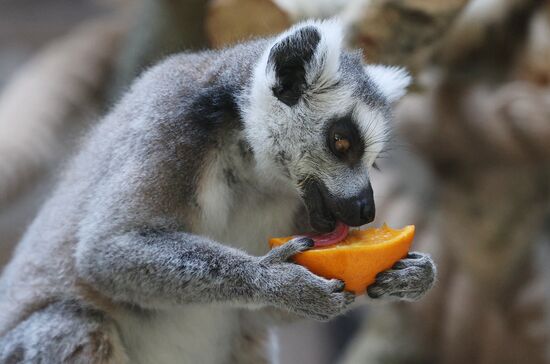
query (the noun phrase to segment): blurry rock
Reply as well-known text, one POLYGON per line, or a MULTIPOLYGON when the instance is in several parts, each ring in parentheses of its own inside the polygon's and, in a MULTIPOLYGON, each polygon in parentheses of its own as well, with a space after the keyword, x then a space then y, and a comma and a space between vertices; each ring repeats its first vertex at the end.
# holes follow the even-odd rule
POLYGON ((44 193, 44 188, 79 137, 90 121, 102 111, 104 90, 114 63, 114 58, 124 27, 124 22, 117 18, 92 21, 80 27, 72 33, 54 42, 42 51, 18 72, 4 88, 0 97, 0 248, 0 263, 5 260, 11 246, 17 241, 25 226, 34 215, 44 193))

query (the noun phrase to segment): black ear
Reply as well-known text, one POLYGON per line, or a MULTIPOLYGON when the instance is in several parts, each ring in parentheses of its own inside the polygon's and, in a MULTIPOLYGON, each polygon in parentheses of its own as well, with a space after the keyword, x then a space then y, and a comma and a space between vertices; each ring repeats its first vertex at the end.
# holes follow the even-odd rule
POLYGON ((268 65, 273 67, 275 74, 275 83, 272 89, 275 96, 281 101, 287 105, 292 106, 296 104, 307 87, 306 76, 306 67, 312 59, 321 38, 319 31, 314 26, 307 26, 299 29, 294 32, 275 44, 271 49, 268 60, 268 65))

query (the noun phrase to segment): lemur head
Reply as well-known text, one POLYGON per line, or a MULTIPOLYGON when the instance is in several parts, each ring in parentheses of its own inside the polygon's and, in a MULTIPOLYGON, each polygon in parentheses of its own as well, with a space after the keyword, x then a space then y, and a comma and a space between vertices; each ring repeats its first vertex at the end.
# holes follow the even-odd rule
POLYGON ((384 147, 388 137, 392 103, 403 95, 410 81, 409 75, 402 69, 377 65, 364 65, 360 52, 349 52, 342 49, 342 30, 338 23, 333 21, 322 22, 310 21, 295 26, 275 39, 256 65, 249 95, 248 106, 244 111, 245 131, 256 156, 257 162, 264 171, 274 171, 273 178, 282 177, 281 183, 288 183, 300 193, 308 210, 311 226, 318 231, 328 231, 334 228, 336 221, 352 226, 359 226, 374 220, 375 208, 369 174, 375 160, 384 147))

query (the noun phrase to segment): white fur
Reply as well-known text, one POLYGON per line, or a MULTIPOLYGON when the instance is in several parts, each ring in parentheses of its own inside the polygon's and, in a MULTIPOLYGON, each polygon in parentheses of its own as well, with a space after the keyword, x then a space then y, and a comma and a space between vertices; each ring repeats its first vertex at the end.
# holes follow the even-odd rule
POLYGON ((378 87, 383 94, 388 100, 390 102, 395 102, 405 95, 407 87, 409 86, 412 80, 411 77, 405 69, 395 66, 373 65, 367 65, 365 69, 370 78, 378 87))
POLYGON ((254 255, 264 255, 268 250, 267 242, 269 237, 289 235, 294 232, 288 229, 293 225, 294 213, 300 204, 299 195, 287 184, 274 184, 272 180, 266 180, 262 174, 262 170, 256 170, 248 171, 244 169, 238 171, 240 178, 245 178, 246 182, 240 181, 256 187, 247 189, 245 193, 231 193, 222 171, 226 168, 239 168, 232 159, 220 155, 208 168, 209 172, 205 174, 200 183, 201 187, 198 195, 198 199, 202 214, 200 221, 194 232, 243 250, 254 255))
POLYGON ((319 31, 321 38, 311 63, 311 68, 321 73, 306 69, 307 81, 310 86, 321 86, 325 84, 334 82, 339 76, 340 56, 342 49, 342 43, 344 36, 342 25, 337 19, 322 21, 312 21, 299 24, 297 27, 312 25, 316 27, 319 31))
POLYGON ((151 317, 125 312, 123 317, 118 317, 119 329, 127 350, 131 363, 140 364, 208 363, 226 363, 232 348, 230 338, 236 333, 239 327, 237 310, 226 307, 210 305, 196 306, 188 305, 182 308, 165 311, 159 311, 151 317))
POLYGON ((365 140, 366 149, 363 158, 366 165, 371 166, 381 151, 383 150, 389 136, 389 126, 385 116, 379 110, 371 108, 362 103, 358 103, 355 107, 353 115, 356 120, 358 120, 358 125, 365 140))
POLYGON ((230 188, 223 179, 223 169, 220 168, 221 163, 219 155, 210 165, 206 167, 198 192, 198 202, 201 208, 201 214, 202 230, 207 231, 211 231, 221 226, 226 226, 229 213, 230 201, 232 197, 230 188))

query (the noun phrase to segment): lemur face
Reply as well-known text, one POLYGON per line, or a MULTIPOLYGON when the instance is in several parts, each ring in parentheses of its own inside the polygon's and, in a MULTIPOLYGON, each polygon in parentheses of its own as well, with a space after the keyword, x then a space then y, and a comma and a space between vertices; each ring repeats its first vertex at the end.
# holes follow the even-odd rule
POLYGON ((372 188, 369 177, 370 170, 389 136, 388 124, 391 117, 390 104, 403 95, 409 82, 409 75, 401 69, 382 66, 364 66, 360 53, 349 53, 341 49, 342 31, 336 22, 310 22, 296 26, 276 39, 256 67, 250 95, 249 107, 245 112, 247 136, 250 140, 259 164, 280 174, 298 190, 308 210, 311 225, 315 230, 325 232, 333 229, 337 220, 351 226, 359 226, 370 222, 374 219, 375 211, 372 188))

